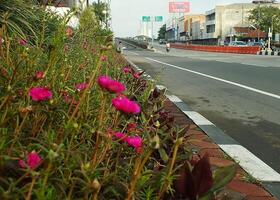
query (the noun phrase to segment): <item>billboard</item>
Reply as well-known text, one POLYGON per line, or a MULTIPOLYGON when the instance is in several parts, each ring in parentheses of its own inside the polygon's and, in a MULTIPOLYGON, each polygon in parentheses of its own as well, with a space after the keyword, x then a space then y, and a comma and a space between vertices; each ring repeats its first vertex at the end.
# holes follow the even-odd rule
POLYGON ((190 12, 190 2, 169 2, 169 13, 186 13, 190 12))

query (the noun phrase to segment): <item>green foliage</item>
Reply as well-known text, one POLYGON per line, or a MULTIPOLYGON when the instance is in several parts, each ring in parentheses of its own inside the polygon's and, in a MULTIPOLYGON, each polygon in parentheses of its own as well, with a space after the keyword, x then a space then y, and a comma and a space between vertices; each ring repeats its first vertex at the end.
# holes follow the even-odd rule
POLYGON ((258 28, 263 31, 268 32, 269 28, 272 28, 273 26, 273 32, 275 33, 279 33, 280 31, 280 20, 279 22, 280 14, 280 9, 276 7, 270 6, 259 6, 261 7, 257 7, 250 12, 249 18, 248 18, 251 23, 258 28))
POLYGON ((6 33, 11 36, 12 35, 16 35, 22 38, 25 38, 27 33, 31 32, 34 36, 36 34, 35 33, 29 20, 32 18, 36 18, 35 17, 34 13, 30 10, 32 10, 31 4, 25 3, 24 1, 20 0, 1 0, 0 3, 0 15, 1 31, 4 36, 6 33))
POLYGON ((82 12, 80 17, 79 20, 79 31, 84 34, 86 34, 82 36, 86 37, 90 37, 92 38, 95 33, 96 35, 97 30, 99 29, 99 25, 98 25, 96 17, 94 11, 92 7, 88 7, 82 12))
POLYGON ((34 44, 39 41, 47 46, 50 42, 50 39, 54 37, 54 35, 58 28, 60 23, 61 23, 61 19, 57 16, 49 12, 45 12, 44 8, 35 6, 32 1, 14 0, 8 1, 2 0, 0 3, 0 11, 1 31, 0 35, 6 35, 9 37, 13 37, 18 39, 21 38, 26 40, 30 43, 34 44))
POLYGON ((164 24, 160 29, 158 32, 158 39, 165 39, 166 29, 166 24, 164 24))
POLYGON ((98 1, 99 2, 93 2, 92 5, 94 12, 98 21, 101 26, 102 24, 106 26, 108 23, 109 17, 110 19, 109 12, 109 8, 107 3, 106 2, 102 2, 98 1), (106 11, 106 15, 105 13, 106 11))

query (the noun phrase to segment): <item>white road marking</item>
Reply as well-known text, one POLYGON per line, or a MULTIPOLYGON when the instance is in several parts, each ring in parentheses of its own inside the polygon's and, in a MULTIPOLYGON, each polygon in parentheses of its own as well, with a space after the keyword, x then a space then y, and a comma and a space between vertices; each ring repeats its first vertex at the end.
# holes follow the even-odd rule
POLYGON ((244 85, 243 85, 239 83, 230 81, 220 78, 209 75, 192 70, 191 70, 174 65, 149 58, 150 57, 144 57, 148 60, 162 64, 175 68, 192 73, 206 77, 212 79, 226 83, 239 87, 245 89, 261 94, 278 99, 280 99, 280 95, 278 95, 268 92, 254 88, 244 85))
POLYGON ((179 103, 183 102, 181 99, 174 95, 166 95, 166 96, 170 101, 175 103, 179 103))
POLYGON ((156 87, 160 90, 166 90, 167 88, 163 85, 156 85, 156 87))
POLYGON ((208 120, 200 114, 194 111, 183 111, 185 115, 186 114, 191 120, 192 118, 192 120, 195 124, 199 126, 202 125, 214 125, 213 123, 208 120))
POLYGON ((280 182, 280 174, 276 172, 276 171, 266 164, 261 160, 244 147, 240 145, 219 145, 221 148, 223 150, 238 163, 241 167, 255 178, 261 181, 274 182, 280 182))
POLYGON ((140 54, 130 51, 129 50, 130 53, 138 56, 140 54))

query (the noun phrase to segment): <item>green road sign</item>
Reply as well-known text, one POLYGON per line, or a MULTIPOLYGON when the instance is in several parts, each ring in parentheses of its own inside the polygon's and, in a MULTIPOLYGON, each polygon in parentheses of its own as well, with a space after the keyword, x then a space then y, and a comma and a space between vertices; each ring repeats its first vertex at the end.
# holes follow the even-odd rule
POLYGON ((155 16, 155 21, 158 22, 162 22, 163 20, 163 16, 155 16))
POLYGON ((142 21, 145 22, 150 22, 151 18, 150 20, 150 16, 142 16, 142 21))

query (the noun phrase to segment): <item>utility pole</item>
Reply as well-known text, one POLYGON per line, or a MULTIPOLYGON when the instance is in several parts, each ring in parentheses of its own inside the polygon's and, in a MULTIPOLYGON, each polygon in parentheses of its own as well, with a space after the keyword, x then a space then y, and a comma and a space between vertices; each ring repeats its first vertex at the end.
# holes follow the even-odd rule
POLYGON ((258 43, 260 40, 259 32, 260 28, 260 1, 257 3, 259 4, 258 7, 258 29, 257 29, 258 43))
POLYGON ((152 47, 153 49, 154 41, 154 36, 153 34, 154 30, 153 32, 154 26, 154 18, 156 17, 152 16, 151 19, 151 25, 152 39, 152 47))
POLYGON ((271 51, 271 39, 272 33, 271 32, 271 28, 269 28, 268 39, 268 51, 271 51))

